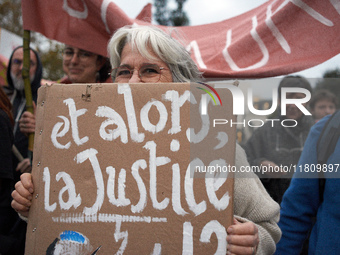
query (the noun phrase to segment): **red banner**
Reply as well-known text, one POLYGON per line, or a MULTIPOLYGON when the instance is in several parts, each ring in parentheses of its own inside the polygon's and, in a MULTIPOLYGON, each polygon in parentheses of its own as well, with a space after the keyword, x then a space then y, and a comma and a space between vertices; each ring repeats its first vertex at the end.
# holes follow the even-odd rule
MULTIPOLYGON (((236 17, 220 22, 197 26, 177 27, 160 27, 167 31, 171 31, 175 38, 178 33, 186 40, 185 45, 191 52, 193 58, 206 78, 245 78, 268 77, 287 74, 303 70, 321 63, 340 53, 340 13, 339 0, 322 1, 316 0, 303 1, 299 0, 271 0, 257 8, 236 17)), ((130 18, 114 3, 110 0, 57 0, 53 1, 37 0, 23 0, 22 5, 24 29, 32 30, 43 34, 49 38, 103 55, 107 55, 107 43, 113 32, 124 25, 133 24, 150 24, 151 14, 151 4, 146 5, 139 16, 135 19, 130 18)))

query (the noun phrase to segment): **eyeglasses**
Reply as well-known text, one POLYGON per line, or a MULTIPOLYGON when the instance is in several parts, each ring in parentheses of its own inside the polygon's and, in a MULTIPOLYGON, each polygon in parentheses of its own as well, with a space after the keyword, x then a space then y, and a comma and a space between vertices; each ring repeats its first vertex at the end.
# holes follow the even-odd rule
MULTIPOLYGON (((18 66, 22 65, 23 61, 23 60, 18 59, 14 58, 16 59, 12 59, 12 64, 14 65, 18 65, 18 66)), ((34 61, 30 60, 30 66, 34 66, 36 63, 34 61)))
POLYGON ((128 67, 130 66, 120 66, 111 70, 111 75, 113 82, 122 83, 128 82, 131 78, 133 74, 134 70, 138 70, 138 75, 141 81, 141 82, 148 83, 157 83, 160 79, 161 75, 161 71, 166 69, 163 67, 159 67, 158 65, 154 64, 143 64, 139 69, 135 69, 128 67))
POLYGON ((62 53, 63 57, 63 59, 67 61, 72 59, 75 54, 80 60, 85 61, 91 57, 95 55, 96 54, 86 51, 80 50, 77 52, 76 52, 72 49, 64 49, 62 53))

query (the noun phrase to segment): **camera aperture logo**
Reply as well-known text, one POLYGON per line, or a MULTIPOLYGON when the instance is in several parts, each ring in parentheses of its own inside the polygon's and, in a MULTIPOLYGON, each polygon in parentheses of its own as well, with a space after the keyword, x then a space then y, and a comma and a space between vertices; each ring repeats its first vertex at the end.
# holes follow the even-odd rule
MULTIPOLYGON (((219 95, 215 89, 211 86, 202 82, 197 82, 200 84, 205 86, 211 90, 217 97, 219 101, 219 104, 222 105, 222 101, 219 95)), ((203 97, 202 100, 202 110, 201 114, 204 115, 208 114, 207 113, 207 97, 203 97)), ((216 100, 212 93, 208 90, 204 88, 199 87, 195 87, 202 90, 208 94, 212 99, 215 105, 218 105, 216 100)))

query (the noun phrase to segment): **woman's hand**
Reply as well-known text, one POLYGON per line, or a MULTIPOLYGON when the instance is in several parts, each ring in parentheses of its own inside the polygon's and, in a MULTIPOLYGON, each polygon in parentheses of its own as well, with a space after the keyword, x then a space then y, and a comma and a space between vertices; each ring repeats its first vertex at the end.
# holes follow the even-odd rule
POLYGON ((12 195, 13 199, 11 204, 12 208, 23 216, 28 217, 30 207, 33 196, 34 188, 31 174, 27 173, 25 173, 21 175, 21 181, 17 182, 15 185, 15 189, 12 193, 12 195))
POLYGON ((234 224, 228 227, 227 232, 228 233, 227 240, 228 244, 227 249, 227 254, 244 255, 252 255, 256 253, 257 247, 259 243, 259 239, 258 230, 257 226, 252 222, 248 222, 242 223, 234 219, 234 224))

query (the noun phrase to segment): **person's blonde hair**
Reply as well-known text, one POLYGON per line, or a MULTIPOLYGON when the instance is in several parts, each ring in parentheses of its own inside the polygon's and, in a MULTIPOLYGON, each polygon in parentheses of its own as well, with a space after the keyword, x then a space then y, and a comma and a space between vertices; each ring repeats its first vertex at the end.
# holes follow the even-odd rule
POLYGON ((173 82, 197 82, 202 80, 201 74, 198 69, 197 66, 190 56, 189 52, 176 40, 158 28, 153 26, 124 26, 116 31, 108 43, 108 53, 112 68, 117 68, 120 64, 122 51, 126 44, 130 44, 133 49, 136 48, 143 57, 150 59, 155 59, 149 52, 150 48, 154 54, 167 64, 172 74, 173 82))

